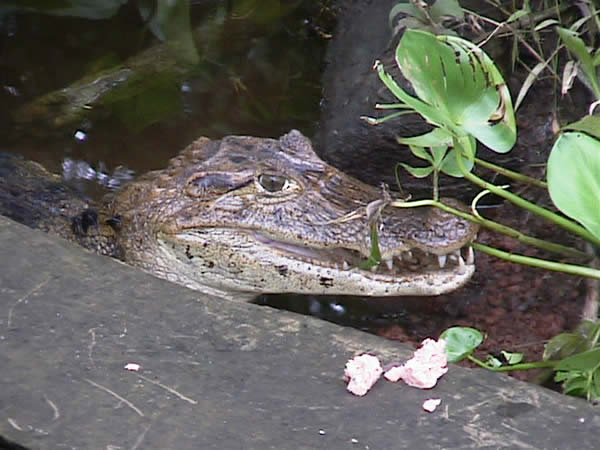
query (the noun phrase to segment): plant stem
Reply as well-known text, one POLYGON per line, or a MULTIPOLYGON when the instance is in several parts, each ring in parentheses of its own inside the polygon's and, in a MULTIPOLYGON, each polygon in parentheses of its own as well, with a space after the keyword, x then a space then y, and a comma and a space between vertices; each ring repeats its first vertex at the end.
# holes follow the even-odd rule
POLYGON ((471 245, 474 249, 481 251, 487 254, 507 260, 507 261, 516 263, 559 272, 591 278, 600 279, 600 270, 587 267, 551 261, 514 254, 499 250, 480 243, 473 242, 471 245))
POLYGON ((542 368, 554 368, 559 361, 539 361, 527 363, 523 363, 505 366, 495 367, 489 365, 471 355, 468 355, 468 359, 479 366, 492 371, 497 372, 502 372, 520 370, 530 370, 542 368))
POLYGON ((444 204, 438 201, 430 200, 421 200, 412 202, 396 201, 391 202, 391 206, 398 207, 408 207, 433 206, 472 222, 519 240, 519 241, 551 252, 579 258, 589 258, 589 255, 581 251, 569 247, 528 236, 512 228, 493 221, 472 215, 444 204))
POLYGON ((531 184, 544 189, 547 189, 547 183, 525 175, 510 170, 503 167, 499 166, 478 158, 474 158, 475 162, 479 165, 490 169, 498 173, 506 176, 517 181, 526 183, 531 184))
MULTIPOLYGON (((456 156, 457 164, 462 173, 465 178, 475 184, 480 186, 522 208, 560 226, 594 244, 600 247, 600 239, 597 238, 583 227, 557 214, 536 205, 520 197, 497 186, 487 182, 468 171, 464 165, 463 158, 463 153, 466 157, 468 152, 457 151, 456 156)), ((462 146, 459 141, 455 138, 455 148, 462 150, 462 146)))

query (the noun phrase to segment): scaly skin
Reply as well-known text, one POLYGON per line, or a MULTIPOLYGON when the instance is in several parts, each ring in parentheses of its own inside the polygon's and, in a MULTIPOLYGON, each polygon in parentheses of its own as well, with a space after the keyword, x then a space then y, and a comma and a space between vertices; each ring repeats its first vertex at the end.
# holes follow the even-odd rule
POLYGON ((128 263, 161 277, 217 297, 239 300, 250 300, 260 293, 282 292, 379 296, 436 295, 456 289, 464 284, 475 271, 470 247, 462 251, 467 263, 459 252, 475 237, 477 226, 434 208, 397 209, 386 205, 387 192, 362 183, 325 164, 313 151, 309 140, 295 129, 277 140, 238 136, 227 137, 217 142, 202 137, 190 145, 163 170, 151 172, 124 187, 107 206, 106 215, 113 218, 118 254, 128 263), (371 225, 377 226, 380 249, 384 263, 371 270, 357 268, 371 253, 371 225))

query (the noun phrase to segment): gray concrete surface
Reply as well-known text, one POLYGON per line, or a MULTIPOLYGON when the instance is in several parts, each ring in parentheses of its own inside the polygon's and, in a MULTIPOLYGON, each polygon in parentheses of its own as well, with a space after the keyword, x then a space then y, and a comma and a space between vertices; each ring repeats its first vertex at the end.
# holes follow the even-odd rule
POLYGON ((85 251, 0 217, 0 435, 33 449, 256 449, 531 448, 540 449, 597 448, 598 410, 577 399, 570 398, 496 374, 453 367, 432 392, 380 381, 364 399, 347 394, 343 378, 344 363, 354 354, 369 351, 388 361, 406 358, 411 350, 400 344, 310 318, 254 305, 211 301, 194 292, 85 251), (444 403, 431 415, 420 409, 424 399, 439 396, 444 403), (137 362, 143 367, 138 373, 124 370, 125 363, 137 362))

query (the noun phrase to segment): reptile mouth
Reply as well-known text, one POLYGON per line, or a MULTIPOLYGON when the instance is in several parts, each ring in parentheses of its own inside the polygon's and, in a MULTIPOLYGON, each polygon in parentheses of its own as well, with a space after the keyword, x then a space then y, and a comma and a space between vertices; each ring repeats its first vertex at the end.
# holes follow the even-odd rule
POLYGON ((472 247, 468 244, 461 248, 441 255, 435 254, 418 249, 403 251, 384 259, 378 264, 373 264, 367 269, 362 268, 368 264, 366 257, 356 250, 341 247, 329 248, 311 248, 271 239, 260 233, 254 231, 253 236, 259 242, 283 253, 290 258, 303 261, 312 264, 344 271, 357 270, 378 275, 400 275, 409 272, 425 271, 456 270, 460 272, 470 265, 474 265, 474 252, 472 247))

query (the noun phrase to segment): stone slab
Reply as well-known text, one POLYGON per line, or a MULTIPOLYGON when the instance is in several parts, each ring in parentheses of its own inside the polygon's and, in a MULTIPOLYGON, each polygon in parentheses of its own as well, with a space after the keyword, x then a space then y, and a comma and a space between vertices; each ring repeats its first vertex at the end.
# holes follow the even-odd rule
POLYGON ((407 358, 412 350, 400 344, 312 318, 259 306, 206 299, 201 294, 153 277, 110 259, 88 253, 65 241, 58 240, 0 217, 0 436, 34 449, 249 449, 533 448, 538 449, 597 448, 598 410, 581 401, 486 371, 453 367, 434 390, 423 391, 381 380, 364 399, 347 394, 342 372, 347 358, 368 350, 388 362, 407 358), (442 406, 430 415, 421 409, 422 402, 429 397, 441 397, 442 406), (129 361, 142 365, 139 373, 123 370, 129 361))

